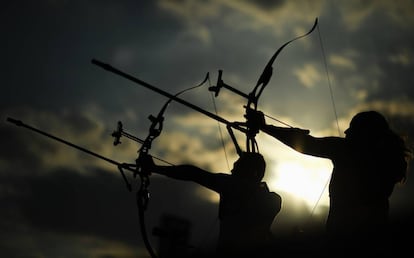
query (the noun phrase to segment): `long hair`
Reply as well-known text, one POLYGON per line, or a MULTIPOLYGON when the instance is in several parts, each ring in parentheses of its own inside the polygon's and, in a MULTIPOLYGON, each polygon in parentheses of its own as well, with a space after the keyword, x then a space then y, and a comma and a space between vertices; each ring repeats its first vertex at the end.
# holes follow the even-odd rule
POLYGON ((391 158, 395 162, 394 164, 393 177, 396 183, 399 182, 405 182, 407 178, 409 160, 412 159, 412 150, 407 146, 404 138, 393 131, 389 129, 389 131, 381 140, 382 149, 385 151, 387 156, 391 158))
POLYGON ((370 150, 376 157, 382 163, 386 165, 388 175, 387 177, 395 183, 403 182, 407 179, 408 163, 412 156, 412 151, 406 144, 406 140, 390 128, 389 124, 383 115, 376 111, 365 111, 357 114, 352 118, 349 129, 345 131, 347 138, 354 142, 361 142, 370 146, 370 150))

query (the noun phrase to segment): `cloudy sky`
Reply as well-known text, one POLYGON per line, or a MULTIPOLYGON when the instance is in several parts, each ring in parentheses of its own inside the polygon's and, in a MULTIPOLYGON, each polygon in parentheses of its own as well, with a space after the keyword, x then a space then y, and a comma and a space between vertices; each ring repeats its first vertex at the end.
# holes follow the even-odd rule
MULTIPOLYGON (((157 114, 167 98, 92 64, 91 59, 100 60, 172 94, 199 84, 209 72, 209 79, 203 86, 182 94, 181 98, 230 121, 243 121, 245 99, 225 89, 214 99, 207 88, 216 84, 219 70, 223 70, 223 81, 246 94, 253 89, 263 69, 275 51, 288 40, 307 32, 318 18, 318 26, 312 34, 288 45, 274 62, 272 79, 259 99, 258 108, 267 114, 294 126, 310 129, 314 136, 335 135, 342 136, 352 116, 362 110, 375 109, 385 114, 396 131, 408 137, 411 147, 414 139, 414 94, 412 73, 414 65, 414 1, 323 1, 219 1, 161 0, 155 1, 42 0, 9 2, 2 5, 0 23, 3 39, 0 43, 2 48, 0 111, 2 121, 0 125, 2 144, 0 150, 1 247, 0 252, 9 256, 60 257, 148 257, 141 238, 134 193, 127 190, 120 174, 115 166, 25 129, 6 122, 7 117, 19 119, 32 126, 67 140, 119 162, 134 163, 140 145, 123 137, 121 145, 114 147, 111 134, 121 120, 125 130, 140 138, 146 138, 150 124, 148 116, 157 114)), ((329 160, 315 158, 294 152, 267 135, 259 134, 257 139, 260 151, 267 161, 266 181, 272 191, 278 192, 283 197, 283 207, 272 228, 276 235, 287 235, 298 230, 322 228, 328 210, 327 185, 331 168, 329 160)), ((228 172, 236 158, 234 146, 223 124, 178 103, 171 102, 166 111, 163 132, 154 141, 150 153, 174 164, 191 163, 214 172, 228 172)), ((194 250, 207 250, 214 244, 217 233, 217 194, 187 182, 179 182, 153 175, 150 187, 151 199, 146 215, 148 232, 155 251, 159 250, 159 238, 151 234, 153 227, 160 227, 164 217, 175 217, 190 222, 188 245, 194 250)), ((409 174, 407 184, 396 188, 391 203, 393 221, 407 223, 414 210, 414 182, 409 174)), ((140 181, 127 172, 127 176, 135 190, 140 181)), ((244 136, 236 131, 240 144, 244 145, 244 136)), ((281 124, 267 117, 267 123, 281 124)))

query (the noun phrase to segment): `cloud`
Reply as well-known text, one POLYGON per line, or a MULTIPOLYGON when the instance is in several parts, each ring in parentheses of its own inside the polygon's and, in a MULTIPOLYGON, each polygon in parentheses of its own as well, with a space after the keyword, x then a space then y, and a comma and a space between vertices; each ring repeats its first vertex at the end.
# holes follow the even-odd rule
POLYGON ((339 55, 333 54, 332 54, 329 59, 330 64, 335 66, 354 71, 356 70, 356 65, 353 61, 353 60, 347 57, 339 55))
POLYGON ((114 57, 112 58, 115 64, 119 64, 122 66, 130 66, 134 61, 137 58, 136 49, 132 47, 124 46, 120 46, 115 50, 114 51, 114 57))
MULTIPOLYGON (((88 169, 92 166, 97 166, 111 170, 115 170, 113 165, 67 145, 29 130, 22 127, 15 127, 13 124, 9 123, 1 128, 6 136, 8 135, 3 149, 4 155, 1 164, 6 171, 12 170, 17 167, 23 175, 32 173, 32 170, 39 172, 47 173, 57 168, 69 167, 78 170, 79 173, 88 173, 88 169)), ((21 108, 2 111, 13 118, 22 121, 26 124, 46 133, 72 143, 86 149, 111 159, 121 158, 112 144, 110 133, 96 114, 90 113, 86 111, 64 109, 51 111, 21 108)), ((134 160, 132 154, 136 153, 136 149, 129 142, 125 142, 121 147, 123 158, 134 160), (124 155, 129 152, 130 154, 124 155)))
POLYGON ((373 1, 373 3, 377 3, 378 8, 382 9, 383 12, 389 17, 399 26, 408 27, 412 27, 414 22, 414 18, 413 18, 412 14, 414 11, 414 5, 413 1, 408 0, 404 0, 400 1, 397 3, 384 0, 382 0, 379 5, 376 1, 373 1))
POLYGON ((156 144, 154 141, 154 155, 158 154, 174 164, 183 163, 188 163, 197 165, 213 172, 229 172, 229 166, 231 167, 235 157, 235 152, 233 144, 229 138, 227 130, 222 129, 223 136, 219 134, 218 124, 213 120, 203 117, 196 113, 190 113, 186 116, 176 118, 177 126, 169 127, 171 130, 165 130, 162 135, 158 138, 156 144), (222 139, 224 142, 224 150, 222 144, 222 139))
POLYGON ((102 171, 89 169, 89 175, 81 175, 75 170, 56 170, 47 174, 36 172, 34 167, 32 173, 25 176, 23 181, 19 174, 21 171, 14 170, 14 174, 7 176, 0 174, 2 184, 1 188, 8 187, 15 190, 0 195, 2 212, 0 216, 0 225, 2 229, 0 236, 3 240, 1 244, 2 255, 23 256, 37 254, 47 256, 64 255, 82 257, 97 257, 104 254, 130 255, 144 252, 143 247, 136 248, 136 231, 130 229, 137 219, 133 196, 129 197, 129 193, 124 186, 119 175, 111 175, 102 171), (119 221, 120 213, 123 219, 119 221))
MULTIPOLYGON (((93 257, 100 255, 127 255, 138 256, 146 254, 141 237, 141 232, 138 223, 138 216, 135 195, 139 183, 130 175, 126 175, 133 186, 133 193, 127 190, 120 175, 107 173, 106 171, 95 168, 89 169, 89 174, 79 174, 76 170, 70 168, 55 170, 47 174, 34 173, 26 176, 23 181, 18 175, 19 171, 8 177, 0 174, 3 190, 9 187, 15 190, 4 192, 0 195, 1 205, 0 224, 1 230, 0 237, 7 240, 0 243, 3 256, 7 253, 24 256, 35 253, 51 256, 55 253, 72 256, 85 257, 93 257)), ((146 213, 146 224, 151 242, 156 248, 159 238, 151 234, 153 228, 160 225, 160 219, 164 213, 174 214, 195 223, 191 231, 192 239, 188 241, 194 245, 208 229, 205 221, 213 221, 217 213, 217 205, 204 197, 209 193, 197 194, 200 186, 191 183, 179 181, 158 176, 152 176, 149 189, 151 197, 148 209, 146 213)))
MULTIPOLYGON (((320 12, 322 7, 322 1, 316 1, 303 3, 299 3, 295 1, 229 1, 225 1, 225 5, 233 10, 241 16, 232 24, 238 24, 249 28, 260 29, 269 27, 273 27, 275 32, 280 31, 291 21, 293 20, 301 22, 308 23, 314 20, 320 12)), ((237 16, 232 18, 236 18, 237 16)))
POLYGON ((394 99, 396 100, 380 100, 362 103, 353 109, 348 112, 351 114, 355 114, 358 112, 371 109, 379 111, 391 116, 398 116, 403 117, 409 119, 414 116, 414 103, 409 100, 400 100, 394 99))
POLYGON ((200 21, 207 20, 217 18, 219 12, 217 11, 218 6, 212 1, 201 2, 187 1, 159 1, 158 4, 161 9, 172 14, 176 17, 184 22, 186 29, 181 37, 185 38, 187 37, 199 39, 203 43, 208 45, 211 41, 210 30, 200 21))
POLYGON ((350 30, 356 30, 365 19, 371 14, 372 14, 374 5, 371 5, 370 2, 366 3, 367 2, 355 1, 347 1, 347 3, 339 6, 341 10, 344 23, 350 30))
POLYGON ((401 65, 407 67, 413 64, 414 55, 411 49, 407 48, 402 48, 404 49, 399 49, 396 53, 389 55, 389 58, 390 62, 401 65))
POLYGON ((226 1, 215 0, 198 2, 185 0, 181 1, 159 1, 160 8, 172 14, 185 23, 190 35, 198 35, 198 38, 202 39, 206 42, 211 41, 210 28, 202 25, 203 24, 219 23, 235 30, 260 30, 271 27, 273 33, 280 35, 284 28, 289 25, 292 20, 303 22, 305 25, 313 21, 321 11, 323 7, 323 1, 316 1, 301 3, 294 1, 226 1))
POLYGON ((355 30, 360 28, 364 21, 366 21, 370 16, 378 14, 380 17, 384 17, 394 22, 399 26, 412 26, 413 22, 412 13, 414 9, 414 5, 412 1, 408 0, 400 1, 398 3, 385 0, 375 1, 366 1, 350 0, 352 1, 347 1, 336 6, 340 9, 345 25, 351 30, 355 30))
POLYGON ((299 81, 306 87, 311 88, 318 84, 322 80, 320 79, 324 78, 318 70, 317 66, 309 63, 308 64, 304 64, 303 67, 298 69, 294 70, 294 74, 297 76, 299 81))

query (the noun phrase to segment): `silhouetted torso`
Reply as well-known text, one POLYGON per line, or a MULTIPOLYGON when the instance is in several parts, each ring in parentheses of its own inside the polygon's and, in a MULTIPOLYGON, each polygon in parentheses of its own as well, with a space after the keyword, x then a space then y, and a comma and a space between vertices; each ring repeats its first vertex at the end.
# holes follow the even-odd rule
POLYGON ((307 143, 313 146, 308 153, 331 159, 334 165, 329 185, 330 207, 326 227, 333 245, 338 245, 345 248, 358 249, 368 247, 367 243, 375 243, 380 246, 380 242, 385 240, 388 231, 389 198, 393 190, 395 182, 389 178, 389 170, 394 169, 393 164, 395 164, 390 157, 382 157, 378 152, 368 149, 375 146, 363 147, 368 145, 354 145, 345 139, 336 137, 327 137, 325 138, 319 138, 312 143, 307 143))
POLYGON ((169 172, 164 174, 177 179, 193 181, 203 186, 216 192, 220 195, 219 212, 220 226, 219 241, 218 239, 217 250, 218 254, 225 256, 231 255, 266 252, 265 248, 270 244, 271 236, 270 228, 275 217, 281 209, 281 198, 278 194, 269 191, 265 182, 255 183, 248 180, 232 175, 221 173, 211 173, 192 166, 182 166, 176 169, 170 168, 169 172))
POLYGON ((217 191, 220 195, 219 217, 220 219, 220 232, 218 244, 218 251, 221 253, 241 253, 252 252, 257 253, 263 251, 270 246, 271 234, 270 229, 275 217, 281 208, 281 197, 277 194, 269 191, 265 183, 256 184, 252 184, 236 178, 224 174, 220 175, 221 187, 217 188, 217 191))
POLYGON ((330 232, 344 234, 365 233, 369 234, 374 232, 383 230, 388 221, 389 200, 394 184, 385 178, 386 170, 390 168, 384 163, 385 159, 373 156, 368 152, 360 148, 354 148, 344 140, 340 140, 336 149, 332 151, 331 159, 334 165, 329 188, 330 198, 330 211, 327 223, 327 227, 330 232))

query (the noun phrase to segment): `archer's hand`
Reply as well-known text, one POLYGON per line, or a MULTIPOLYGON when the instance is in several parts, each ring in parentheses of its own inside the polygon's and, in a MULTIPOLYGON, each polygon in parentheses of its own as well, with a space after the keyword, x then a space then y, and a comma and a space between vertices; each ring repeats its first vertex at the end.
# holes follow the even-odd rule
POLYGON ((156 166, 151 155, 147 154, 141 153, 139 157, 139 164, 141 168, 141 170, 146 172, 147 173, 151 174, 152 171, 153 173, 156 168, 156 166))
POLYGON ((246 111, 245 117, 247 120, 247 124, 249 128, 253 128, 257 129, 257 131, 261 129, 266 125, 264 116, 263 112, 251 109, 252 108, 247 108, 246 111))

